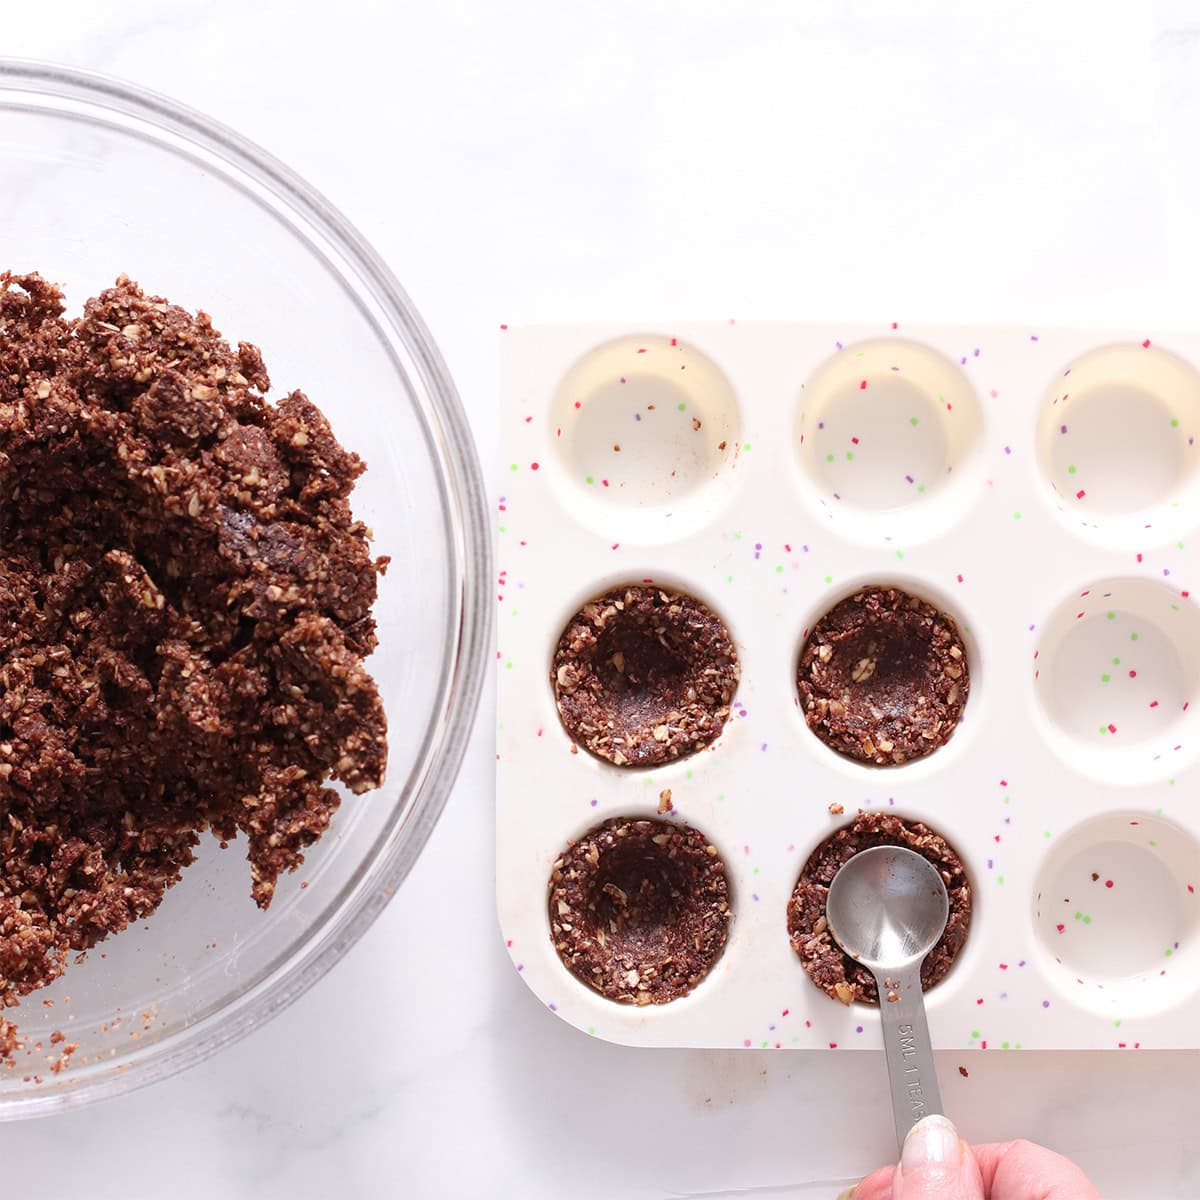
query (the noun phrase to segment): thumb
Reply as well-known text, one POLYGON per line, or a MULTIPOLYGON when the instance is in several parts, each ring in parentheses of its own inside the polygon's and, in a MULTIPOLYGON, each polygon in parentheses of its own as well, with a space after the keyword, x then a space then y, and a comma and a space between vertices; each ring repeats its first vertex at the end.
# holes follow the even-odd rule
POLYGON ((900 1162, 896 1168, 893 1183, 893 1200, 984 1200, 984 1192, 979 1168, 971 1149, 960 1138, 954 1125, 944 1116, 934 1115, 923 1119, 910 1130, 903 1145, 900 1162))

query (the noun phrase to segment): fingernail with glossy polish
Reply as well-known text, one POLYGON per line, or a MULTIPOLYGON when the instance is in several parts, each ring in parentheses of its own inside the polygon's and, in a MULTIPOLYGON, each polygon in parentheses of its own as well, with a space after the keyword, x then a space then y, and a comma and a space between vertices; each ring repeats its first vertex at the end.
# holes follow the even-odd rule
POLYGON ((959 1166, 962 1161, 961 1141, 954 1125, 943 1115, 933 1115, 920 1120, 909 1132, 903 1145, 900 1164, 902 1176, 932 1165, 959 1166))

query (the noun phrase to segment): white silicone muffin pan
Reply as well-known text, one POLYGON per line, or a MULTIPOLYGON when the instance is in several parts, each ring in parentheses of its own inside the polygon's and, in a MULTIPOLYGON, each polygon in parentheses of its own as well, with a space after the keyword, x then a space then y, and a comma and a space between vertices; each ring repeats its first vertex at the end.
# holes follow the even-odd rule
POLYGON ((542 1002, 581 1030, 616 1042, 658 1046, 878 1048, 875 1011, 831 1000, 811 983, 789 945, 785 905, 810 850, 862 808, 927 822, 960 851, 974 886, 972 933, 949 977, 927 995, 932 1036, 938 1048, 1198 1047, 1200 834, 1197 689, 1200 682, 1200 610, 1189 596, 1200 494, 1200 335, 1051 329, 732 323, 528 328, 504 330, 502 467, 499 491, 497 881, 501 930, 516 967, 542 1002), (666 818, 702 829, 727 863, 734 913, 725 954, 691 995, 662 1006, 632 1007, 601 998, 565 971, 550 941, 546 901, 550 867, 569 841, 610 816, 655 816, 665 788, 676 810, 666 818), (572 748, 555 709, 548 667, 565 623, 585 601, 616 585, 645 579, 694 594, 724 618, 740 653, 741 678, 730 720, 711 748, 656 770, 617 768, 572 748), (971 670, 970 696, 956 735, 930 757, 898 767, 869 767, 836 755, 807 729, 796 695, 796 665, 806 630, 841 598, 872 582, 902 586, 953 616, 965 637, 971 670))

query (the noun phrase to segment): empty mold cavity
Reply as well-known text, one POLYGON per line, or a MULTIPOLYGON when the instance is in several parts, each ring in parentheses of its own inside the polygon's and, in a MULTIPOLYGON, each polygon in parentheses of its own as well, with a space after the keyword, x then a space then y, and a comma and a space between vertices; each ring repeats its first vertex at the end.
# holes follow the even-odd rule
POLYGON ((609 819, 570 844, 554 863, 549 883, 548 912, 552 942, 565 968, 581 982, 611 1001, 637 1005, 663 1004, 684 997, 706 977, 725 949, 732 913, 725 862, 715 846, 697 828, 671 822, 631 817, 609 819))
POLYGON ((819 367, 802 389, 795 428, 795 447, 805 489, 817 506, 850 536, 869 542, 922 540, 942 532, 963 515, 965 498, 977 483, 979 450, 983 439, 983 417, 978 397, 962 370, 939 352, 918 342, 879 338, 842 348, 819 367))
POLYGON ((725 623, 717 613, 690 594, 652 584, 628 583, 611 589, 585 604, 570 620, 560 636, 551 665, 550 678, 560 719, 573 744, 618 767, 651 767, 686 757, 710 745, 723 731, 740 675, 737 653, 725 623))
POLYGON ((1134 783, 1169 774, 1194 757, 1197 746, 1194 701, 1200 681, 1200 610, 1177 590, 1159 581, 1127 578, 1101 581, 1060 603, 1042 630, 1033 663, 1034 687, 1051 744, 1078 770, 1114 782, 1134 783))
POLYGON ((1098 348, 1074 360, 1049 386, 1040 409, 1036 436, 1039 466, 1059 508, 1071 525, 1097 540, 1130 548, 1175 537, 1194 525, 1196 504, 1200 497, 1200 457, 1195 440, 1200 431, 1200 373, 1184 359, 1149 344, 1122 344, 1098 348))
POLYGON ((1115 1018, 1151 1013, 1179 1003, 1193 994, 1198 983, 1196 946, 1198 909, 1196 889, 1200 884, 1200 846, 1192 835, 1164 818, 1136 813, 1106 813, 1076 826, 1059 837, 1036 875, 1033 915, 1039 943, 1050 961, 1047 965, 1051 977, 1072 1001, 1115 1018))
POLYGON ((693 346, 671 337, 644 335, 620 338, 589 351, 571 367, 556 390, 551 416, 554 457, 566 503, 579 519, 619 541, 659 542, 682 536, 705 524, 716 512, 734 482, 731 471, 740 451, 741 422, 734 390, 719 366, 693 346))

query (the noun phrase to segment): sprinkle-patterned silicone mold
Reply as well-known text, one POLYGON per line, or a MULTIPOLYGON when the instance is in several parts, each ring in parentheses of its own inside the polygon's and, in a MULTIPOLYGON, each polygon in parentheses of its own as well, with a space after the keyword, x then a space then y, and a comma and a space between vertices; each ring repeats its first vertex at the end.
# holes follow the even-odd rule
POLYGON ((787 942, 786 902, 809 851, 860 808, 881 808, 930 824, 961 852, 975 887, 972 935, 949 977, 928 996, 932 1037, 939 1048, 1127 1048, 1200 1046, 1192 1015, 1200 990, 1200 810, 1188 800, 1199 782, 1200 612, 1189 595, 1200 501, 1200 336, 1050 329, 730 324, 510 328, 504 331, 503 456, 498 505, 498 904, 503 935, 516 967, 545 1004, 581 1030, 617 1042, 662 1046, 867 1048, 880 1045, 875 1012, 829 999, 810 982, 787 942), (727 862, 735 911, 726 952, 691 995, 658 1008, 617 1005, 593 993, 564 970, 550 941, 546 901, 551 866, 568 841, 610 816, 656 815, 668 788, 675 819, 703 829, 727 862), (711 749, 659 769, 622 770, 573 750, 556 714, 548 669, 561 629, 582 603, 615 585, 647 579, 694 594, 723 617, 737 646, 742 673, 730 721, 711 749), (868 767, 836 755, 808 731, 796 699, 795 666, 807 628, 837 601, 866 583, 894 584, 922 596, 957 619, 971 663, 971 694, 955 737, 930 757, 895 768, 868 767))

